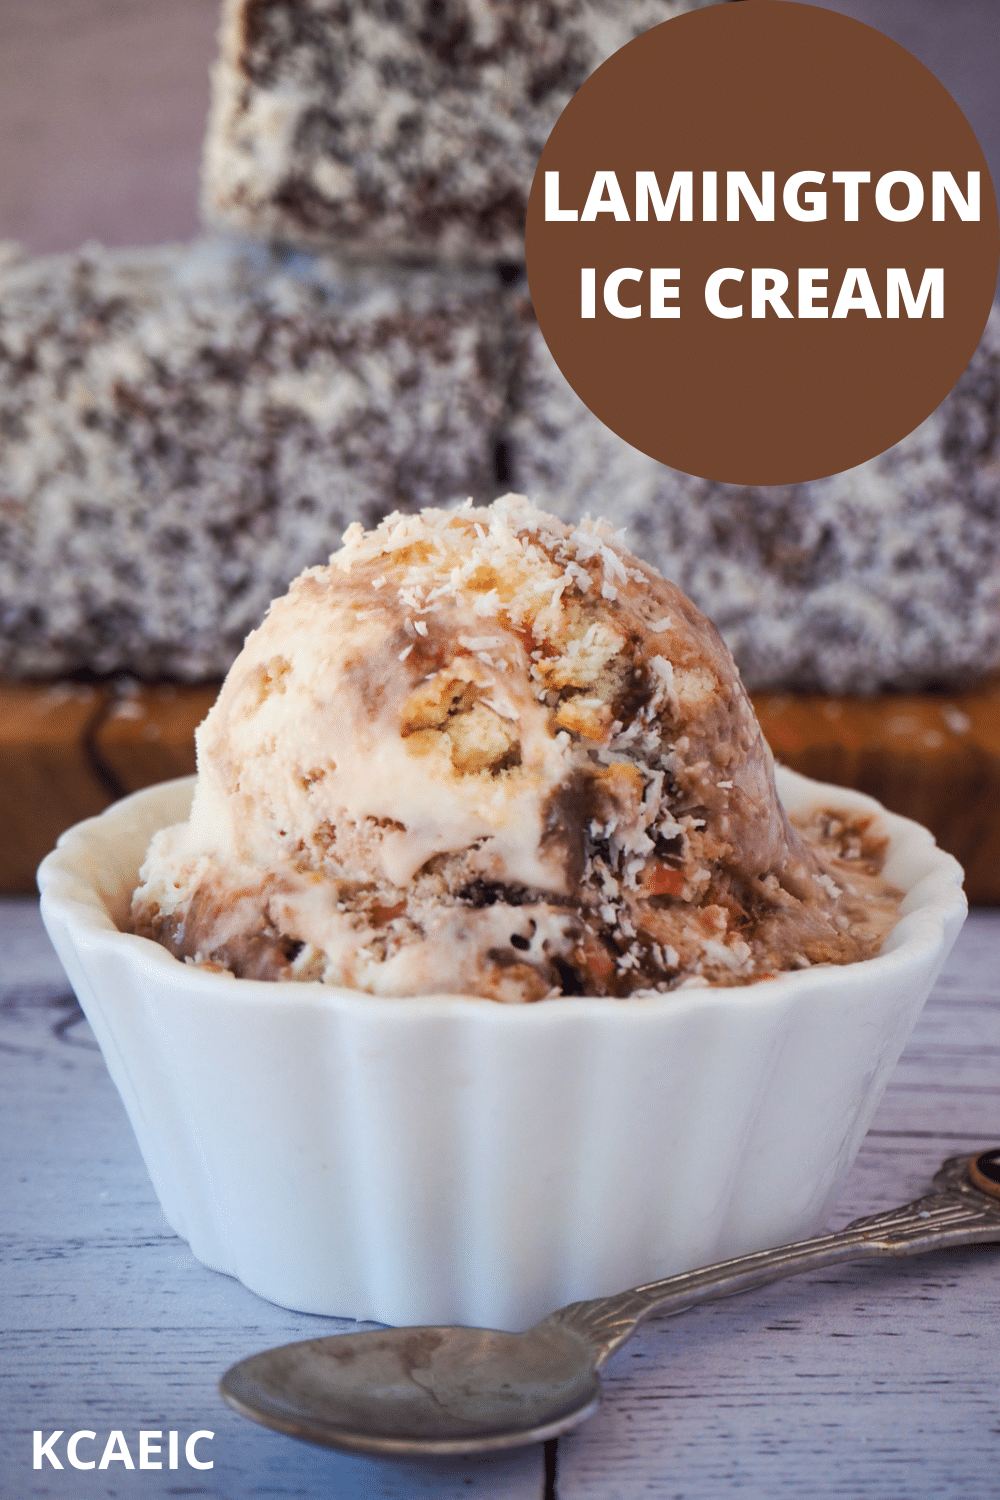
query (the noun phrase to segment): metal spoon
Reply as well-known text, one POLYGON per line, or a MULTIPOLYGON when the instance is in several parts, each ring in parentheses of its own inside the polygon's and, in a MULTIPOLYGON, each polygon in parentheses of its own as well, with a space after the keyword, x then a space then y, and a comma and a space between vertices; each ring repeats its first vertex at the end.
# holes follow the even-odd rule
POLYGON ((269 1427, 317 1444, 347 1451, 396 1456, 455 1455, 516 1447, 556 1436, 584 1421, 597 1407, 600 1391, 598 1371, 652 1312, 679 1312, 700 1302, 758 1287, 794 1274, 851 1259, 908 1256, 942 1248, 1000 1241, 1000 1147, 973 1157, 950 1157, 933 1179, 937 1190, 903 1207, 857 1220, 839 1232, 744 1256, 602 1298, 569 1304, 522 1334, 465 1327, 412 1327, 343 1334, 284 1345, 244 1359, 230 1368, 219 1383, 222 1396, 237 1411, 269 1427))

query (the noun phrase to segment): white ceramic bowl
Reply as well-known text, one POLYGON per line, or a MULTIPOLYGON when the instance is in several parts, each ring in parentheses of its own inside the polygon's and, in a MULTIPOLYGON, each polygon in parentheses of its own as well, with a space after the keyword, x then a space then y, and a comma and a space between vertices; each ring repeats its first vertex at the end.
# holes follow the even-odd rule
POLYGON ((965 917, 960 868, 922 827, 881 810, 870 798, 778 771, 785 806, 833 805, 876 810, 890 839, 886 876, 908 892, 881 956, 849 966, 796 971, 749 987, 687 990, 651 999, 570 998, 521 1006, 443 997, 395 1000, 321 986, 236 979, 183 964, 155 943, 120 931, 151 832, 186 815, 194 780, 173 782, 138 793, 66 833, 39 870, 43 917, 122 1096, 167 1220, 205 1264, 238 1277, 254 1292, 292 1309, 400 1324, 450 1322, 520 1330, 558 1306, 811 1233, 822 1225, 916 1017, 965 917))

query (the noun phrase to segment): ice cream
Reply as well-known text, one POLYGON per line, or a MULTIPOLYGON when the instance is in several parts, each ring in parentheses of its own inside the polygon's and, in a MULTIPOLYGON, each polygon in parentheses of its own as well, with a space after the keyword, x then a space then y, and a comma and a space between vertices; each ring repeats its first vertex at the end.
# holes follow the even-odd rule
POLYGON ((247 640, 198 736, 198 778, 190 820, 154 836, 133 901, 134 928, 187 960, 253 978, 320 980, 388 997, 447 993, 515 1002, 578 994, 620 996, 695 984, 734 985, 809 965, 850 962, 876 953, 896 914, 897 894, 880 878, 880 846, 866 819, 820 809, 807 828, 793 829, 777 799, 772 760, 729 652, 715 629, 673 585, 633 556, 603 522, 566 525, 513 494, 490 505, 391 516, 371 533, 353 524, 328 565, 304 571, 247 640))

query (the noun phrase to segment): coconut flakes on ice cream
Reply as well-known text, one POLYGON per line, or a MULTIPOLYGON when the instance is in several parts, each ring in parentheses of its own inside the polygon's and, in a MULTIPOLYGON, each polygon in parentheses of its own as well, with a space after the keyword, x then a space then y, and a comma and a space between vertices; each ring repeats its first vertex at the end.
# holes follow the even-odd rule
POLYGON ((863 819, 821 812, 804 831, 792 827, 777 799, 771 758, 728 650, 712 624, 670 583, 632 555, 604 522, 565 524, 510 494, 491 505, 390 516, 373 532, 352 524, 329 564, 304 571, 250 636, 197 736, 199 773, 190 820, 154 836, 133 902, 134 927, 185 959, 253 978, 319 980, 388 997, 448 993, 515 1002, 578 994, 618 996, 695 984, 734 985, 811 964, 851 962, 874 954, 895 917, 895 895, 879 878, 880 850, 863 819))

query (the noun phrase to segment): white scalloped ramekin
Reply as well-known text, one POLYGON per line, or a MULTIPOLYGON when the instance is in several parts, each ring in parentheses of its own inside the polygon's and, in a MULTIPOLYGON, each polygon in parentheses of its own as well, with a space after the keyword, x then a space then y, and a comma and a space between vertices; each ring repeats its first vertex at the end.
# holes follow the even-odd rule
POLYGON ((822 1225, 919 1011, 965 917, 960 868, 918 824, 887 813, 869 798, 779 770, 779 792, 789 809, 821 805, 876 811, 890 840, 886 875, 908 893, 881 956, 854 965, 797 971, 748 987, 686 990, 651 999, 568 998, 521 1006, 442 996, 394 1000, 313 984, 236 979, 180 963, 158 944, 120 931, 151 833, 186 816, 193 778, 141 791, 66 833, 39 871, 44 919, 121 1094, 167 1220, 204 1264, 237 1277, 263 1297, 297 1310, 401 1324, 451 1322, 519 1330, 563 1304, 811 1233, 822 1225))

